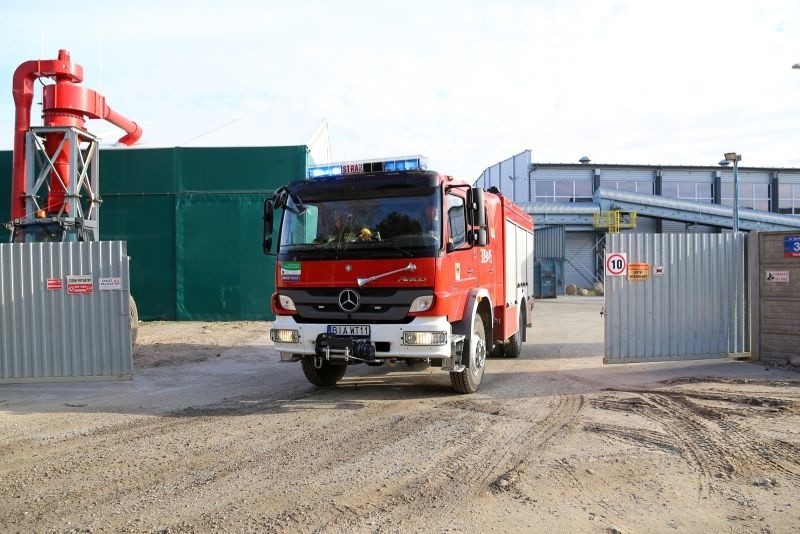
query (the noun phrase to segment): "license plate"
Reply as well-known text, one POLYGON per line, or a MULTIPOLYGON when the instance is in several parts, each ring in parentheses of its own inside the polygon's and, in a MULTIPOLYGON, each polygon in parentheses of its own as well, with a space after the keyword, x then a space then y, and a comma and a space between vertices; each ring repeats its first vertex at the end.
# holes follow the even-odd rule
POLYGON ((370 337, 370 325, 328 325, 328 333, 335 335, 341 336, 370 337))

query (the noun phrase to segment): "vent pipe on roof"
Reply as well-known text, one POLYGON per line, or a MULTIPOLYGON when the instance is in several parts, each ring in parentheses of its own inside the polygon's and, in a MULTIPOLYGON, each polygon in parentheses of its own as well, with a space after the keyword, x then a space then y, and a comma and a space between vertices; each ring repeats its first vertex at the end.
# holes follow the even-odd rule
POLYGON ((590 159, 588 156, 584 156, 579 159, 579 161, 580 163, 585 164, 589 164, 591 160, 590 159))

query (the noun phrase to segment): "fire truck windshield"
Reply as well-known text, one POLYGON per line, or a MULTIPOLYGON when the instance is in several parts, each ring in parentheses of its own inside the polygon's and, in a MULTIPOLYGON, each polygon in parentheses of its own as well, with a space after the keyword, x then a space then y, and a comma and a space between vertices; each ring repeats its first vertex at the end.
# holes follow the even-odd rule
POLYGON ((442 241, 441 202, 437 188, 424 195, 390 196, 371 197, 360 195, 356 198, 344 199, 302 199, 304 211, 284 210, 280 236, 279 257, 283 259, 323 259, 333 257, 355 258, 366 255, 384 257, 418 257, 435 255, 440 249, 442 241))

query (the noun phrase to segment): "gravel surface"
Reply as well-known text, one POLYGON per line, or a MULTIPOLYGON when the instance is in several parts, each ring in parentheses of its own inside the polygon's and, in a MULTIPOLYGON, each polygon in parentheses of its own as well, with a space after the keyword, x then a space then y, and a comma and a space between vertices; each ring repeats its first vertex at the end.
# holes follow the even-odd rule
POLYGON ((317 388, 306 382, 299 364, 280 363, 267 338, 268 323, 142 323, 134 356, 136 375, 133 381, 0 385, 0 532, 549 532, 798 532, 800 522, 800 376, 794 371, 727 359, 685 362, 603 365, 601 298, 562 297, 537 302, 534 323, 520 359, 490 359, 482 388, 474 395, 453 394, 447 374, 433 368, 353 366, 337 388, 317 388))

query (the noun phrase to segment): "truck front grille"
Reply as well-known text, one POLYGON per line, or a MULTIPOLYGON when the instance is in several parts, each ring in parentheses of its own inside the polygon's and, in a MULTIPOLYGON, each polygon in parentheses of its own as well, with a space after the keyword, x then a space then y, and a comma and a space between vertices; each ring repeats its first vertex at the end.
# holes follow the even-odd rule
POLYGON ((431 289, 354 288, 346 288, 358 294, 358 308, 349 313, 340 308, 339 297, 344 288, 332 289, 284 289, 279 292, 291 298, 296 306, 297 313, 294 317, 298 323, 327 323, 337 321, 367 324, 396 323, 409 323, 413 318, 407 315, 411 304, 416 297, 432 294, 431 289))

